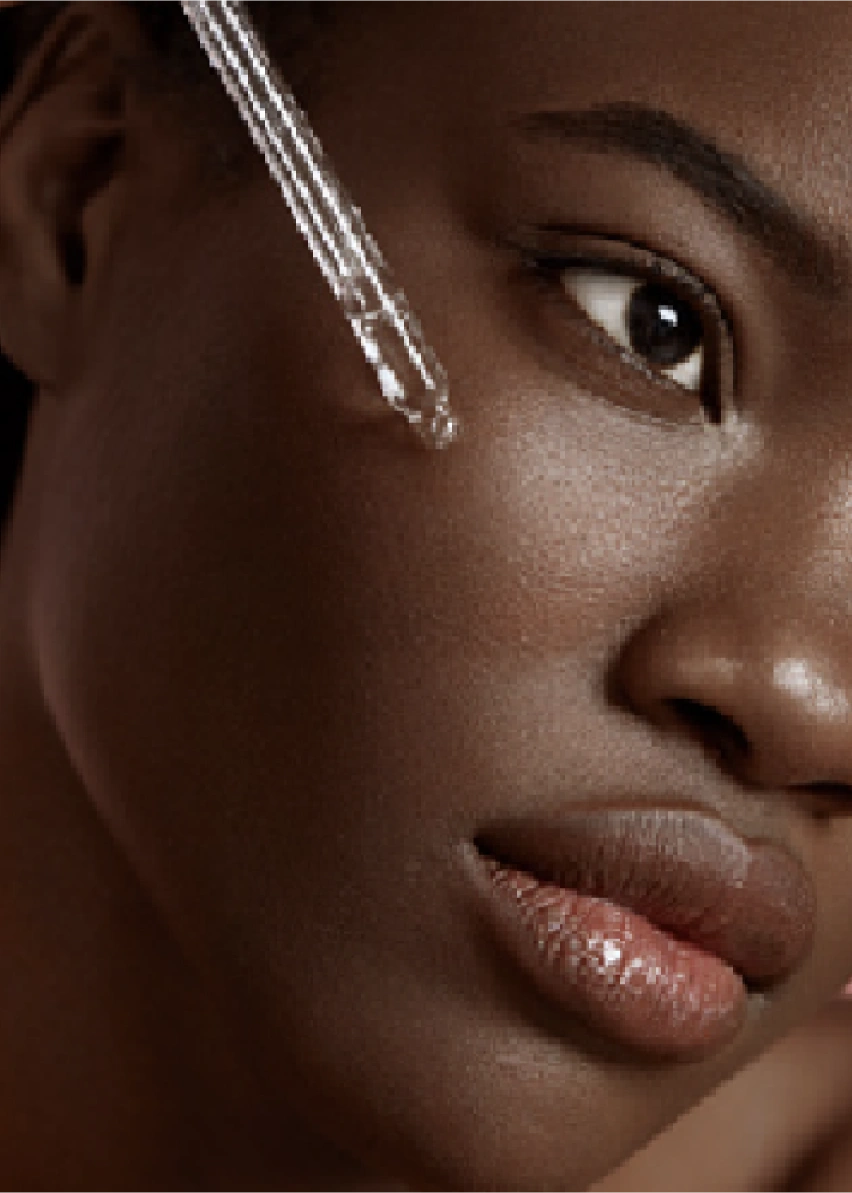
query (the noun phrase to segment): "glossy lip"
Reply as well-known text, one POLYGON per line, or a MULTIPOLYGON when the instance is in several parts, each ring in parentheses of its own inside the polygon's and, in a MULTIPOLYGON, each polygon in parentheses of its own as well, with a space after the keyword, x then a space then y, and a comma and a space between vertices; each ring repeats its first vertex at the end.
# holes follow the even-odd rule
POLYGON ((802 865, 784 847, 769 841, 747 841, 717 819, 687 808, 592 808, 564 815, 555 823, 525 821, 507 822, 481 833, 475 842, 480 853, 564 888, 605 899, 639 913, 659 927, 725 960, 752 984, 770 984, 789 974, 813 944, 816 909, 813 885, 802 865))
POLYGON ((815 893, 808 873, 789 851, 772 841, 748 841, 717 819, 701 811, 671 807, 595 807, 566 812, 555 822, 520 820, 495 824, 476 837, 475 881, 498 936, 545 993, 607 1033, 638 1047, 677 1056, 719 1046, 736 1033, 743 1019, 747 984, 754 988, 777 983, 799 965, 812 945, 816 922, 815 893), (608 936, 605 948, 618 947, 637 980, 625 991, 624 972, 594 965, 595 951, 608 936), (589 959, 579 975, 574 960, 579 947, 589 959))

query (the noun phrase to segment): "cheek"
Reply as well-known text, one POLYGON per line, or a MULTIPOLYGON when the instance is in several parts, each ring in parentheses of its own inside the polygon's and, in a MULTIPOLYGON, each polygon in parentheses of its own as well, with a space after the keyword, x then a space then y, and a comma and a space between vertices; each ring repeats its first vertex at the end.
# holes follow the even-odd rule
POLYGON ((631 425, 602 400, 578 399, 566 384, 559 393, 540 395, 531 414, 525 410, 517 416, 518 426, 502 441, 484 474, 499 477, 478 517, 491 536, 495 576, 488 608, 512 612, 511 636, 535 655, 556 655, 594 645, 612 648, 621 628, 652 611, 675 579, 694 567, 704 525, 703 509, 706 490, 713 481, 711 471, 702 472, 701 445, 685 438, 631 425))
MULTIPOLYGON (((263 848, 264 832, 246 813, 252 790, 272 790, 299 769, 305 691, 310 675, 312 589, 324 564, 317 546, 323 514, 312 471, 316 426, 305 417, 301 380, 280 349, 281 310, 268 300, 284 267, 266 251, 254 270, 251 243, 211 257, 208 246, 228 238, 199 217, 197 234, 186 233, 186 243, 144 244, 118 282, 86 382, 42 409, 34 433, 49 444, 45 467, 22 498, 39 509, 38 551, 29 602, 46 696, 71 759, 111 831, 168 907, 189 907, 202 923, 222 858, 232 858, 234 874, 251 873, 251 847, 263 848)), ((296 323, 304 337, 313 312, 307 302, 296 323)))
POLYGON ((695 435, 642 424, 552 376, 533 376, 512 327, 481 303, 489 285, 470 286, 471 262, 459 251, 435 270, 442 287, 477 297, 455 322, 464 338, 446 337, 447 362, 466 424, 465 442, 437 456, 414 445, 397 417, 364 418, 380 405, 371 379, 304 254, 263 236, 209 262, 203 256, 215 233, 202 222, 190 244, 162 249, 129 280, 103 341, 112 347, 93 383, 58 411, 34 606, 48 695, 80 769, 120 836, 174 841, 187 850, 185 874, 196 873, 202 853, 231 850, 229 800, 238 808, 247 787, 297 782, 317 788, 317 768, 333 786, 355 771, 390 789, 420 765, 419 788, 438 781, 433 746, 439 740, 463 775, 494 750, 508 693, 526 660, 605 659, 627 623, 647 615, 695 545, 714 463, 695 435), (152 803, 151 790, 172 791, 172 798, 152 803))

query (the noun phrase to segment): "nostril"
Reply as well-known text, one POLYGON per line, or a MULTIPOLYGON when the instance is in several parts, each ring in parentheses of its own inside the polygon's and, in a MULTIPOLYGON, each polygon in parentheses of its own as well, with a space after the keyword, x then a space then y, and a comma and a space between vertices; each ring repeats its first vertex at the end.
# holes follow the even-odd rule
POLYGON ((814 810, 825 815, 834 815, 840 813, 847 815, 852 811, 852 785, 843 782, 825 781, 819 781, 805 784, 798 785, 796 789, 808 798, 814 810))
POLYGON ((852 800, 852 787, 848 784, 840 782, 820 781, 805 785, 806 790, 815 794, 829 797, 842 798, 846 800, 852 800))
POLYGON ((665 702, 667 708, 673 715, 675 720, 703 745, 717 754, 722 762, 727 764, 740 763, 751 754, 751 745, 745 733, 735 721, 715 708, 689 698, 672 698, 665 702))

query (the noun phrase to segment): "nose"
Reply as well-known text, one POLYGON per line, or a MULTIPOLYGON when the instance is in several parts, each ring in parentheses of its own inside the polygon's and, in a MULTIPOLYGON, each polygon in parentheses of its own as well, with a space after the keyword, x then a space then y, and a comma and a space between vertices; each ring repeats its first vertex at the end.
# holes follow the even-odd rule
POLYGON ((834 635, 838 620, 829 617, 819 626, 802 618, 774 616, 779 609, 740 611, 730 604, 696 602, 671 609, 643 625, 629 640, 615 669, 615 686, 625 704, 663 730, 695 739, 729 771, 744 782, 760 786, 809 788, 815 792, 847 788, 852 795, 852 634, 841 644, 834 635))

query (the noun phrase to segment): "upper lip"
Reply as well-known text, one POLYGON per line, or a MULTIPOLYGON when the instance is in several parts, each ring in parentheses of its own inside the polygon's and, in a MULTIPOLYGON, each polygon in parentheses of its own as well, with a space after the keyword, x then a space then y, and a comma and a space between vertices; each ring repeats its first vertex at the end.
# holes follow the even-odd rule
POLYGON ((752 984, 770 984, 793 970, 811 947, 815 931, 816 907, 814 887, 803 865, 782 845, 764 840, 748 841, 717 819, 702 812, 679 808, 601 807, 564 813, 557 821, 508 821, 491 827, 475 840, 482 854, 579 893, 601 897, 640 914, 659 927, 724 959, 752 984))

